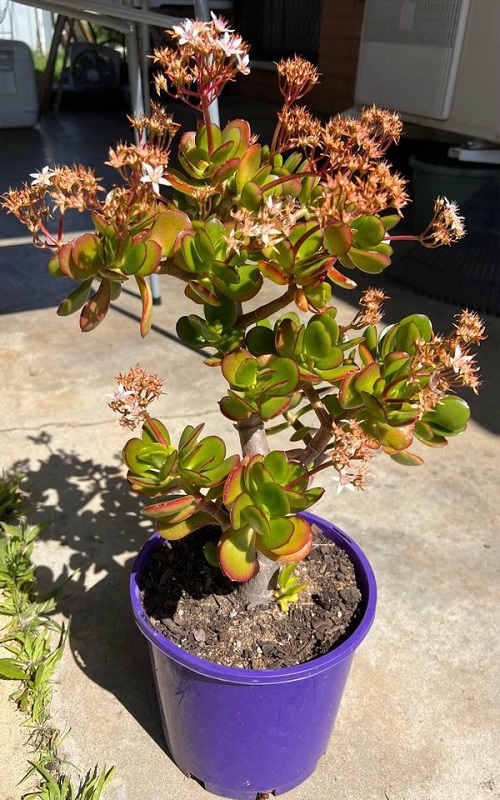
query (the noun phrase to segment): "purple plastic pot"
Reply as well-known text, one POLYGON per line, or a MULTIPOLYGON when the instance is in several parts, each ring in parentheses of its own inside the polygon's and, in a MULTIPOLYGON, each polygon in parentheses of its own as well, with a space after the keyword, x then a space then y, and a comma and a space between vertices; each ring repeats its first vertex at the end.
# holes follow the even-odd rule
POLYGON ((376 582, 371 567, 362 551, 347 535, 330 523, 311 514, 303 514, 349 555, 354 565, 363 599, 361 613, 355 631, 332 652, 304 664, 279 670, 250 670, 220 666, 189 654, 151 626, 142 607, 139 587, 150 556, 163 540, 157 534, 150 538, 141 550, 133 568, 130 585, 132 606, 136 622, 148 641, 166 740, 172 758, 183 772, 199 781, 209 792, 236 800, 254 800, 259 792, 285 793, 304 781, 314 770, 320 757, 327 748, 355 650, 365 637, 374 619, 376 602, 376 582))

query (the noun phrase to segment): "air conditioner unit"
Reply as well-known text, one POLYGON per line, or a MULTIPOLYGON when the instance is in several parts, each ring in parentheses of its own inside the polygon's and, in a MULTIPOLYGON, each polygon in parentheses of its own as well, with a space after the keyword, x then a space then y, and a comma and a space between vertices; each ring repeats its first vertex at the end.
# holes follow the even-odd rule
POLYGON ((35 72, 30 48, 24 42, 16 41, 0 40, 0 128, 16 128, 33 127, 38 119, 38 98, 35 72))
POLYGON ((500 0, 366 0, 360 47, 355 93, 355 105, 377 105, 399 111, 404 120, 471 138, 500 143, 500 94, 498 87, 500 72, 500 0))
POLYGON ((63 88, 70 91, 83 92, 101 91, 118 87, 120 83, 120 76, 121 56, 115 49, 103 45, 81 42, 73 42, 69 49, 69 66, 66 70, 63 77, 63 88))

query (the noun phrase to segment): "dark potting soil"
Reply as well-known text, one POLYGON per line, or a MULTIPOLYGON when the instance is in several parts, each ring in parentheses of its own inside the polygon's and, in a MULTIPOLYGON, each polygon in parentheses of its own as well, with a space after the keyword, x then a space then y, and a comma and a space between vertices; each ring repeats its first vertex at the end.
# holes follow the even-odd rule
POLYGON ((308 558, 298 565, 295 575, 308 586, 286 613, 281 611, 277 603, 246 609, 241 601, 235 584, 205 560, 202 547, 207 540, 217 541, 218 530, 212 526, 183 539, 161 545, 152 555, 141 587, 144 607, 152 625, 185 650, 201 658, 226 666, 254 669, 278 669, 306 662, 328 652, 343 641, 352 630, 359 614, 361 594, 356 584, 354 568, 346 553, 316 529, 314 546, 308 558))

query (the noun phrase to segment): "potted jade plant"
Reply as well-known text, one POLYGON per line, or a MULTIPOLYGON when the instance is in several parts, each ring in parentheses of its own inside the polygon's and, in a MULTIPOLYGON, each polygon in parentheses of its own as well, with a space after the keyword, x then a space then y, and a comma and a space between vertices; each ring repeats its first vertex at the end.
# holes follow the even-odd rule
POLYGON ((148 499, 143 512, 154 521, 156 532, 140 552, 132 575, 131 594, 136 621, 149 642, 167 741, 176 764, 214 793, 244 800, 269 792, 282 793, 307 778, 326 747, 354 652, 374 618, 376 586, 367 558, 347 535, 309 511, 324 493, 313 477, 329 469, 342 489, 363 489, 371 456, 380 451, 401 465, 418 466, 423 460, 410 449, 414 440, 436 448, 466 429, 470 409, 453 389, 466 385, 476 392, 479 382, 471 347, 485 338, 482 323, 473 312, 460 312, 450 335, 436 335, 427 316, 416 313, 381 329, 383 291, 366 289, 352 318, 340 320, 332 294, 355 288, 355 270, 375 276, 389 266, 394 242, 411 237, 427 248, 450 244, 465 233, 455 205, 440 197, 433 218, 420 237, 394 234, 408 200, 404 181, 383 158, 401 134, 398 116, 374 107, 362 110, 358 118, 339 117, 323 122, 298 103, 319 79, 316 68, 298 56, 278 63, 277 74, 284 101, 271 143, 260 143, 245 120, 232 120, 222 129, 211 121, 210 108, 228 81, 248 72, 248 46, 217 16, 207 23, 186 20, 169 32, 174 45, 155 51, 157 91, 184 102, 200 115, 196 131, 183 132, 161 105, 152 103, 151 115, 131 119, 138 143, 111 149, 108 164, 119 172, 120 181, 105 192, 93 172, 82 166, 43 168, 30 183, 3 195, 3 205, 29 227, 36 244, 53 250, 48 271, 77 285, 57 309, 60 316, 80 311, 80 328, 86 333, 100 324, 125 283, 134 281, 142 298, 141 335, 146 336, 151 324, 152 300, 148 276, 158 274, 181 282, 193 311, 177 320, 177 336, 186 346, 211 353, 204 363, 221 372, 228 388, 213 400, 238 431, 242 452, 230 453, 221 437, 188 424, 176 442, 165 424, 150 414, 149 405, 162 391, 161 381, 138 366, 121 375, 109 404, 126 428, 143 428, 125 444, 123 455, 131 488, 148 499), (64 237, 65 211, 74 208, 91 213, 93 230, 67 242, 64 237), (270 434, 277 433, 280 446, 272 450, 270 434))

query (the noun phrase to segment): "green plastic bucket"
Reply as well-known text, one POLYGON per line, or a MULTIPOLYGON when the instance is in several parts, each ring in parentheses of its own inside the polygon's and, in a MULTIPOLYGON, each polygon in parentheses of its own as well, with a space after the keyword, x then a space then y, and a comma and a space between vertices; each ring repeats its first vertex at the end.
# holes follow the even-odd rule
POLYGON ((477 191, 493 178, 500 173, 497 165, 483 165, 479 166, 441 157, 411 155, 408 162, 413 171, 413 227, 416 234, 423 231, 430 221, 433 215, 434 200, 439 196, 445 196, 448 200, 457 202, 461 206, 477 191))

